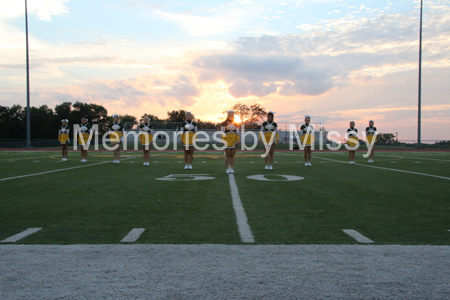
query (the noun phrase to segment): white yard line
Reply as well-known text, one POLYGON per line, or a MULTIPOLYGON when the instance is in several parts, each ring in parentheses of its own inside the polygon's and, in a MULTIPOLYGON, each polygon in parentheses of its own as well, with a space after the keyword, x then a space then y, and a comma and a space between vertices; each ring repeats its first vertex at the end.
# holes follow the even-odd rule
POLYGON ((146 229, 142 228, 133 228, 121 241, 121 242, 126 243, 134 242, 137 241, 142 234, 146 229))
POLYGON ((232 198, 233 206, 236 215, 238 228, 239 232, 242 242, 247 243, 254 243, 254 238, 251 231, 246 214, 241 201, 238 190, 236 182, 233 174, 229 174, 229 179, 232 198))
POLYGON ((343 229, 342 231, 348 235, 356 240, 357 242, 362 243, 374 243, 373 241, 368 238, 364 236, 360 233, 352 229, 343 229))
MULTIPOLYGON (((0 159, 0 161, 16 160, 32 159, 41 158, 50 158, 50 156, 40 156, 38 157, 19 158, 15 158, 5 159, 0 159)), ((60 155, 50 155, 55 157, 58 156, 62 156, 60 155)))
POLYGON ((435 159, 429 158, 410 157, 408 156, 397 156, 381 155, 377 154, 376 156, 386 157, 401 158, 415 159, 426 160, 441 161, 446 162, 450 162, 450 160, 435 159))
MULTIPOLYGON (((42 175, 57 172, 75 169, 103 164, 109 163, 113 163, 110 161, 103 161, 105 162, 95 163, 96 164, 82 165, 78 166, 69 168, 61 169, 54 170, 43 172, 31 174, 18 176, 5 178, 1 178, 0 181, 3 181, 16 179, 28 177, 42 175)), ((136 157, 130 157, 132 158, 121 159, 124 160, 135 158, 136 157)))
POLYGON ((0 242, 1 243, 13 243, 18 241, 24 238, 41 230, 43 228, 28 228, 28 229, 22 232, 12 236, 8 238, 1 241, 0 242))
MULTIPOLYGON (((381 167, 370 165, 366 165, 357 163, 355 165, 367 167, 380 169, 393 171, 411 174, 419 175, 437 178, 443 179, 450 180, 450 178, 448 177, 434 175, 430 174, 415 172, 389 168, 381 167)), ((315 158, 332 161, 342 163, 348 164, 348 162, 339 160, 330 159, 326 158, 316 157, 315 158)))

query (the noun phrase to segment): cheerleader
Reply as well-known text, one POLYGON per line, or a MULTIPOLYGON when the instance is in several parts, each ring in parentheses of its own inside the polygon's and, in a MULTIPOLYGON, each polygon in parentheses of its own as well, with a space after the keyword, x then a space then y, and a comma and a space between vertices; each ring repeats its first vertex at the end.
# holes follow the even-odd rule
POLYGON ((194 146, 194 135, 197 131, 197 126, 196 122, 192 121, 192 115, 190 111, 186 111, 186 119, 183 123, 181 127, 182 134, 181 139, 184 149, 184 157, 185 165, 184 169, 192 169, 193 160, 194 146))
MULTIPOLYGON (((347 144, 351 147, 355 147, 356 145, 356 141, 358 141, 358 131, 355 127, 355 122, 353 121, 350 122, 350 127, 347 131, 347 144)), ((355 164, 355 156, 356 150, 349 150, 349 158, 350 164, 355 164)))
POLYGON ((62 124, 61 128, 59 130, 58 137, 58 141, 60 142, 62 149, 62 161, 67 161, 68 149, 68 144, 70 144, 69 133, 70 129, 68 125, 68 119, 64 119, 60 121, 63 123, 62 124))
POLYGON ((144 166, 149 166, 150 150, 151 145, 153 138, 153 127, 150 123, 150 120, 148 116, 144 116, 142 125, 141 123, 140 126, 140 140, 142 147, 143 150, 144 166))
POLYGON ((300 133, 301 133, 301 137, 300 137, 302 145, 304 145, 304 154, 305 166, 312 166, 310 161, 311 159, 312 147, 312 143, 314 143, 315 139, 314 133, 314 129, 313 125, 310 125, 311 117, 310 115, 305 115, 305 124, 301 126, 300 133))
POLYGON ((371 163, 373 163, 373 159, 374 153, 375 143, 377 139, 377 129, 378 128, 374 127, 374 122, 373 120, 369 120, 369 127, 366 128, 366 140, 369 145, 371 145, 372 149, 371 149, 368 162, 371 163))
POLYGON ((82 117, 78 136, 78 142, 81 146, 81 162, 85 162, 87 161, 87 157, 89 145, 89 139, 92 128, 88 123, 87 124, 88 120, 86 117, 82 117), (87 145, 87 149, 83 148, 87 145))
POLYGON ((277 131, 277 123, 274 122, 274 116, 275 112, 270 111, 267 116, 267 121, 264 122, 261 127, 260 138, 264 146, 270 146, 269 154, 265 158, 265 170, 272 170, 273 168, 274 151, 275 145, 279 143, 279 135, 277 131))
POLYGON ((237 149, 236 147, 239 140, 239 124, 235 123, 234 118, 234 111, 229 110, 231 111, 227 111, 227 120, 221 124, 221 131, 225 133, 224 139, 228 147, 225 149, 226 160, 225 158, 226 172, 228 174, 234 174, 234 168, 235 154, 237 149))
POLYGON ((116 145, 118 145, 116 149, 114 150, 113 151, 114 159, 113 163, 115 163, 119 164, 120 162, 120 150, 121 152, 120 145, 123 140, 123 126, 120 122, 119 114, 115 114, 111 117, 113 117, 113 122, 110 124, 109 129, 110 131, 109 136, 111 144, 116 145))

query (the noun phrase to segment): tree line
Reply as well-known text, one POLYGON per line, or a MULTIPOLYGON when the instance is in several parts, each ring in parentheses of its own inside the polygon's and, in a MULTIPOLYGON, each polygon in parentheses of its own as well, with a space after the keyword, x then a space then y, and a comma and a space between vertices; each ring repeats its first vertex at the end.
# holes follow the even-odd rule
MULTIPOLYGON (((112 122, 112 116, 109 116, 106 108, 99 104, 83 103, 78 101, 74 103, 66 102, 56 105, 54 109, 50 108, 46 105, 35 107, 30 107, 31 131, 31 139, 55 139, 62 119, 69 119, 69 125, 74 124, 79 124, 82 117, 87 117, 90 124, 98 124, 100 134, 107 132, 110 122, 112 122)), ((0 105, 0 139, 26 139, 26 123, 27 115, 26 108, 16 104, 10 107, 0 105)), ((176 129, 177 125, 185 120, 186 110, 181 109, 169 111, 164 119, 152 114, 143 114, 139 119, 134 116, 126 114, 120 115, 121 123, 137 123, 142 122, 144 116, 148 116, 152 123, 156 122, 160 128, 176 129)), ((247 128, 257 128, 258 124, 262 121, 267 114, 264 108, 257 104, 249 106, 238 103, 231 108, 236 111, 236 114, 240 116, 247 128)), ((201 129, 217 129, 220 123, 217 123, 195 119, 201 129)))

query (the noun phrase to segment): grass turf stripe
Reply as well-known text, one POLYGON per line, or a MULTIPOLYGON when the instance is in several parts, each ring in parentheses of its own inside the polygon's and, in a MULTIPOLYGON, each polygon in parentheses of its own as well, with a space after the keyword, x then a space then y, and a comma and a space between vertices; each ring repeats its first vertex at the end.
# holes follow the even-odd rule
POLYGON ((435 159, 431 158, 424 158, 414 157, 410 157, 406 155, 407 156, 397 156, 385 155, 381 155, 377 154, 377 156, 386 157, 400 158, 413 159, 428 160, 444 162, 450 162, 450 160, 435 159))
MULTIPOLYGON (((4 181, 9 180, 23 178, 28 177, 42 175, 57 172, 75 169, 80 168, 93 166, 102 164, 111 163, 110 161, 106 161, 102 162, 93 164, 78 166, 69 168, 53 170, 49 171, 31 174, 18 176, 5 178, 0 179, 0 181, 4 181)), ((136 157, 133 157, 124 159, 122 160, 133 159, 136 157)))
MULTIPOLYGON (((450 178, 448 177, 441 176, 423 173, 408 171, 404 170, 394 169, 382 167, 374 166, 370 165, 366 165, 358 163, 355 163, 355 165, 367 167, 380 169, 394 171, 412 174, 425 176, 443 179, 450 180, 450 178)), ((316 158, 331 161, 342 163, 349 163, 344 161, 331 159, 318 157, 313 157, 316 158)))

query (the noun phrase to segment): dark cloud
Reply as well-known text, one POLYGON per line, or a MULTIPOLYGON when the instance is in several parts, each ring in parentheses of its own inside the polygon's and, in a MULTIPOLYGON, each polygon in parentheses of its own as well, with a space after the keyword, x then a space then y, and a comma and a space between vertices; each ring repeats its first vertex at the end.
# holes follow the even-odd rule
POLYGON ((200 91, 197 86, 190 82, 189 78, 185 75, 181 75, 175 83, 170 86, 170 90, 164 91, 164 95, 171 97, 186 105, 190 106, 196 103, 194 97, 200 96, 200 91))
POLYGON ((134 86, 132 82, 128 82, 121 80, 114 80, 116 81, 106 83, 104 82, 91 82, 86 85, 88 90, 95 91, 101 95, 101 98, 109 100, 118 100, 124 98, 130 100, 134 100, 139 99, 139 96, 144 96, 148 95, 146 92, 139 89, 134 86))
MULTIPOLYGON (((350 75, 369 80, 372 74, 356 75, 354 73, 370 68, 376 69, 385 66, 398 66, 417 63, 417 45, 411 41, 417 41, 417 18, 399 14, 395 15, 381 14, 377 18, 345 22, 339 20, 317 25, 317 29, 309 33, 279 36, 243 37, 232 43, 235 49, 233 54, 218 54, 200 57, 192 64, 200 70, 199 82, 222 79, 229 84, 229 93, 236 98, 251 96, 264 97, 272 93, 277 93, 288 96, 303 95, 320 95, 337 86, 345 86, 350 80, 350 75)), ((450 53, 450 46, 441 44, 430 47, 430 53, 425 53, 427 62, 438 61, 446 58, 450 53)), ((444 28, 449 27, 444 17, 431 17, 439 31, 429 25, 424 28, 429 40, 440 38, 444 28)))
POLYGON ((301 58, 290 56, 262 56, 243 54, 230 54, 228 55, 218 55, 204 56, 195 61, 193 65, 203 69, 207 72, 222 72, 225 76, 225 80, 232 82, 237 78, 244 78, 250 81, 272 81, 287 77, 294 76, 299 69, 304 64, 301 58))
MULTIPOLYGON (((289 96, 302 95, 321 95, 334 87, 345 86, 355 77, 361 80, 371 80, 373 76, 383 76, 383 74, 360 72, 369 69, 382 71, 380 67, 388 67, 392 69, 388 72, 402 72, 418 61, 418 45, 417 18, 399 14, 395 15, 381 14, 377 18, 344 22, 338 20, 318 25, 317 29, 309 33, 279 36, 242 37, 232 43, 234 50, 231 54, 217 54, 199 57, 193 64, 199 71, 198 78, 200 82, 223 80, 229 85, 228 91, 235 99, 250 96, 264 97, 273 93, 289 96)), ((425 42, 424 47, 424 62, 429 63, 445 60, 450 54, 450 45, 439 42, 445 29, 450 27, 446 17, 431 15, 424 25, 425 42)))
POLYGON ((277 91, 280 86, 280 94, 287 95, 319 95, 328 91, 333 87, 332 77, 337 73, 330 68, 323 66, 309 66, 302 58, 286 55, 272 55, 258 56, 246 54, 235 54, 231 55, 215 55, 200 57, 193 65, 201 69, 202 72, 199 78, 214 78, 219 76, 230 84, 228 92, 235 98, 240 98, 250 96, 264 97, 277 91))
POLYGON ((262 98, 277 91, 277 85, 273 83, 266 85, 261 82, 247 82, 242 79, 236 79, 233 83, 228 89, 228 91, 233 97, 238 98, 243 98, 252 95, 262 98))
POLYGON ((235 42, 233 43, 236 48, 238 52, 257 53, 265 53, 272 54, 276 53, 280 54, 284 54, 286 49, 281 45, 279 36, 270 36, 266 35, 259 37, 244 37, 240 38, 235 42))

